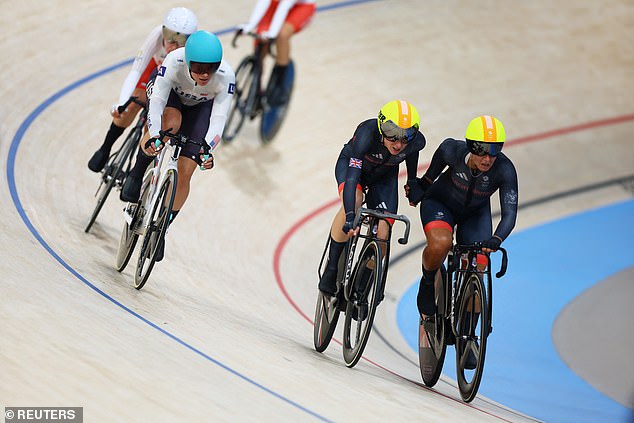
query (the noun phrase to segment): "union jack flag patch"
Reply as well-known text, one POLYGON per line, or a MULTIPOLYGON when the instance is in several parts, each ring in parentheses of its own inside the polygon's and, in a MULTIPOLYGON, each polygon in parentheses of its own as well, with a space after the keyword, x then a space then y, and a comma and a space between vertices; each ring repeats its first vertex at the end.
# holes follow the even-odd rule
POLYGON ((349 163, 349 167, 352 167, 360 169, 362 168, 362 159, 350 158, 349 163))

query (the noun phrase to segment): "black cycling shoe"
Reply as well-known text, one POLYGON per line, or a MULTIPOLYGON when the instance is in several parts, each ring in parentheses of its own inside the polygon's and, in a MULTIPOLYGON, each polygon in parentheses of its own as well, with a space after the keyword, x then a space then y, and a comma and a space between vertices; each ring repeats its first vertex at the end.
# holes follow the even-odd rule
POLYGON ((158 243, 155 261, 158 262, 162 260, 163 260, 164 256, 165 240, 165 238, 163 238, 159 244, 158 243))
POLYGON ((465 370, 472 370, 476 369, 477 364, 477 360, 472 350, 469 350, 465 359, 464 366, 465 370))
POLYGON ((275 88, 267 97, 267 102, 269 106, 274 107, 280 106, 287 103, 289 99, 288 91, 283 87, 280 86, 275 88))
POLYGON ((353 320, 360 322, 365 320, 367 318, 368 314, 368 306, 367 302, 362 302, 358 304, 352 309, 352 316, 353 320))
POLYGON ((91 158, 88 163, 88 167, 91 171, 96 172, 100 172, 104 167, 107 161, 109 156, 109 152, 105 152, 100 149, 95 152, 91 158))
POLYGON ((433 284, 428 284, 423 281, 421 281, 417 298, 417 302, 418 308, 420 313, 426 316, 431 316, 436 314, 437 308, 435 302, 435 290, 433 284))
POLYGON ((319 284, 319 290, 323 293, 327 295, 332 296, 336 294, 337 288, 336 282, 337 270, 335 269, 330 269, 326 268, 320 279, 319 284))
POLYGON ((131 173, 125 180, 123 187, 120 193, 120 199, 126 202, 137 203, 139 199, 142 181, 142 178, 137 178, 131 173))

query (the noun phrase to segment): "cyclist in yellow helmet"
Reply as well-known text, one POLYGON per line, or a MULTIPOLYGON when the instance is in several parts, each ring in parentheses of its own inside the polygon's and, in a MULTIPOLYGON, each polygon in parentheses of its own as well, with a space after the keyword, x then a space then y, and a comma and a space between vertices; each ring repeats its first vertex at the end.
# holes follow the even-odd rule
MULTIPOLYGON (((461 244, 485 242, 485 253, 497 250, 515 226, 518 204, 518 182, 516 170, 512 162, 502 151, 506 137, 505 129, 501 122, 493 116, 484 115, 471 120, 467 128, 464 141, 449 138, 443 141, 434 154, 429 167, 423 177, 418 179, 419 187, 425 192, 420 209, 421 219, 427 242, 422 254, 422 266, 423 274, 420 282, 417 300, 418 308, 423 319, 435 314, 434 279, 452 246, 454 229, 456 229, 456 241, 461 244), (498 189, 501 206, 501 219, 493 233, 490 198, 498 189)), ((486 265, 486 256, 480 256, 479 262, 486 265)))
MULTIPOLYGON (((356 212, 365 198, 368 208, 380 208, 395 214, 398 208, 398 182, 399 164, 405 160, 408 174, 408 198, 422 196, 422 190, 416 180, 419 152, 424 148, 426 141, 420 130, 420 117, 415 107, 405 100, 395 100, 387 103, 380 110, 377 118, 368 119, 358 125, 351 139, 344 146, 339 155, 335 168, 335 175, 342 204, 335 216, 330 231, 331 237, 326 268, 319 283, 319 288, 325 295, 334 295, 336 291, 337 264, 346 242, 359 228, 352 227, 356 212)), ((380 238, 387 238, 388 226, 382 221, 378 229, 380 238)))

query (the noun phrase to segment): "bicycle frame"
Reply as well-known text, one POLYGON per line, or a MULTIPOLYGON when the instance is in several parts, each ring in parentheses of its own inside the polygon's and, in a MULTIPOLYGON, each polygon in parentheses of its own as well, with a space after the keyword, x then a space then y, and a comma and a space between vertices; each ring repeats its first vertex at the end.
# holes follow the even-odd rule
POLYGON ((348 251, 343 282, 345 300, 350 301, 351 288, 350 280, 352 273, 354 257, 357 243, 360 238, 367 242, 375 240, 381 243, 385 243, 385 250, 383 258, 385 265, 382 277, 381 285, 384 289, 386 280, 389 263, 390 245, 390 241, 392 233, 392 225, 388 224, 388 232, 387 239, 382 239, 378 238, 377 233, 378 224, 380 220, 392 219, 402 221, 406 226, 405 232, 402 238, 397 241, 401 244, 406 244, 408 240, 410 228, 410 223, 408 218, 403 215, 396 215, 380 210, 373 210, 362 207, 358 210, 353 227, 360 227, 365 226, 368 228, 364 234, 360 229, 359 234, 350 239, 348 245, 348 251))
MULTIPOLYGON (((491 286, 490 265, 483 271, 477 269, 475 260, 476 256, 472 251, 460 254, 456 257, 457 251, 452 250, 452 269, 447 272, 447 282, 451 280, 451 293, 447 298, 451 299, 449 306, 449 315, 452 331, 454 336, 458 336, 456 317, 456 313, 458 298, 458 294, 460 291, 466 275, 473 273, 479 274, 482 276, 486 275, 487 282, 487 291, 491 292, 491 286)), ((488 301, 489 305, 492 302, 488 301)), ((487 253, 487 259, 489 258, 487 253)))
MULTIPOLYGON (((148 192, 146 201, 138 205, 143 207, 143 217, 139 226, 135 228, 135 232, 143 237, 150 225, 150 213, 146 213, 147 210, 151 210, 158 199, 159 194, 159 190, 167 174, 167 171, 171 169, 177 173, 177 162, 181 147, 177 145, 173 145, 170 139, 164 146, 159 153, 155 160, 155 166, 147 170, 144 178, 144 182, 151 178, 149 184, 144 183, 142 186, 147 187, 148 192)), ((130 219, 133 217, 126 212, 126 218, 130 219)), ((140 198, 145 198, 143 191, 140 198)))

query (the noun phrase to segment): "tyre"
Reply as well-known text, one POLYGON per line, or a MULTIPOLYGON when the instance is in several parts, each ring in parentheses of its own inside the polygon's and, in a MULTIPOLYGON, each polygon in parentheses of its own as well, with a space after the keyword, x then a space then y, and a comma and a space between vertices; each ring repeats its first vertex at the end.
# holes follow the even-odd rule
POLYGON ((489 313, 487 299, 487 294, 484 287, 481 275, 476 273, 470 273, 466 275, 459 293, 456 314, 457 323, 456 350, 456 368, 458 385, 463 401, 470 402, 475 398, 480 384, 483 372, 485 359, 487 339, 489 331, 489 313), (470 367, 470 361, 474 362, 470 367))
POLYGON ((176 191, 177 175, 173 169, 168 170, 165 178, 160 188, 156 202, 152 206, 149 222, 143 237, 134 278, 134 286, 138 291, 144 286, 148 279, 154 266, 156 259, 157 247, 164 240, 168 225, 176 191))
POLYGON ((126 138, 125 142, 119 150, 110 157, 102 173, 102 180, 96 195, 97 199, 97 203, 86 227, 84 232, 88 233, 94 223, 113 187, 117 186, 121 187, 125 175, 135 148, 138 144, 141 136, 141 127, 135 126, 126 138))
POLYGON ((294 65, 291 59, 288 66, 283 83, 286 94, 286 101, 282 104, 275 106, 269 107, 263 112, 260 124, 260 136, 263 143, 267 144, 272 141, 278 132, 287 113, 294 85, 294 65))
POLYGON ((340 312, 338 305, 338 299, 335 295, 331 297, 324 295, 320 290, 317 299, 314 322, 314 347, 317 352, 321 352, 325 351, 329 344, 336 328, 340 312))
POLYGON ((382 256, 380 247, 376 241, 369 241, 362 249, 353 271, 350 282, 353 289, 351 297, 346 306, 343 340, 343 354, 346 365, 351 368, 357 364, 362 355, 370 334, 377 307, 380 301, 382 292, 383 271, 382 256))
POLYGON ((446 305, 445 276, 443 272, 438 272, 436 277, 435 292, 437 308, 437 313, 433 316, 429 316, 424 322, 421 317, 419 328, 419 363, 422 379, 426 386, 433 387, 437 382, 441 374, 445 358, 447 343, 447 330, 450 330, 446 317, 446 305))
MULTIPOLYGON (((115 261, 115 266, 118 272, 122 272, 127 265, 131 257, 139 235, 137 229, 143 219, 145 212, 145 205, 147 201, 147 197, 149 192, 149 185, 151 181, 151 175, 147 175, 143 182, 142 193, 138 205, 130 204, 126 207, 131 208, 131 217, 129 224, 125 219, 122 231, 115 261)), ((127 209, 124 213, 130 213, 127 209)))
POLYGON ((235 91, 233 95, 232 103, 230 109, 225 125, 223 133, 223 139, 226 143, 232 141, 238 134, 245 120, 247 112, 249 93, 252 82, 255 76, 254 73, 257 62, 255 57, 250 56, 242 60, 235 73, 235 91))

